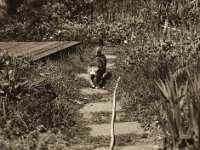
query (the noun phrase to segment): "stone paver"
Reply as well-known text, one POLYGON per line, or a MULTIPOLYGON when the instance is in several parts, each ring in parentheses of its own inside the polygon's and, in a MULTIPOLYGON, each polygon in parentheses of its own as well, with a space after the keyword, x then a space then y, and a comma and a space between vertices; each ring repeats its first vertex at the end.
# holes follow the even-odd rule
MULTIPOLYGON (((114 150, 158 150, 159 148, 159 146, 157 145, 133 145, 129 146, 116 146, 115 145, 114 150)), ((110 148, 108 147, 103 147, 99 148, 94 149, 96 150, 107 150, 110 148)))
MULTIPOLYGON (((83 150, 90 149, 95 149, 94 146, 95 145, 74 145, 70 147, 72 148, 70 149, 76 150, 80 150, 85 149, 83 150)), ((68 150, 68 149, 67 148, 67 150, 68 150)))
MULTIPOLYGON (((113 107, 113 104, 110 102, 98 102, 94 103, 89 103, 87 104, 81 109, 80 110, 81 113, 88 113, 103 112, 111 112, 113 107)), ((122 109, 119 103, 118 105, 117 103, 116 107, 116 111, 118 111, 122 109)))
POLYGON ((112 70, 110 69, 115 69, 116 67, 114 63, 108 63, 107 65, 107 69, 112 70))
MULTIPOLYGON (((141 135, 145 134, 145 132, 138 122, 121 122, 119 123, 115 123, 115 135, 123 135, 128 134, 141 135)), ((93 125, 88 125, 89 128, 91 128, 91 132, 90 133, 91 136, 110 136, 110 124, 95 124, 93 125)))
POLYGON ((86 88, 82 88, 84 89, 80 89, 80 92, 84 95, 92 95, 97 94, 95 95, 100 94, 104 94, 108 93, 108 91, 103 89, 98 89, 86 88))
MULTIPOLYGON (((109 116, 108 114, 108 116, 100 113, 99 115, 97 111, 97 113, 100 119, 99 121, 102 122, 100 121, 105 121, 106 120, 107 121, 108 119, 110 124, 111 117, 112 113, 111 115, 112 112, 111 111, 109 116)), ((88 120, 89 123, 87 124, 91 124, 92 122, 92 120, 91 120, 94 115, 92 114, 94 113, 82 113, 84 118, 88 120)), ((116 112, 117 116, 116 114, 115 122, 119 122, 123 119, 124 115, 124 112, 123 112, 119 111, 121 112, 116 112)))
POLYGON ((115 55, 105 55, 108 60, 111 59, 116 59, 118 57, 115 55))
POLYGON ((86 120, 90 120, 93 116, 93 114, 89 113, 83 113, 83 118, 88 119, 86 120))

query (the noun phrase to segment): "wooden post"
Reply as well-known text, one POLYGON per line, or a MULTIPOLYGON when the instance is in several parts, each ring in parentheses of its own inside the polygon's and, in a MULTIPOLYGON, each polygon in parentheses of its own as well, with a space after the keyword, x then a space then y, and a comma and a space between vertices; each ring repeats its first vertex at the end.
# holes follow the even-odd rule
POLYGON ((116 111, 115 113, 116 107, 116 93, 120 79, 122 77, 119 77, 116 83, 116 85, 113 96, 113 107, 112 112, 111 127, 111 140, 109 150, 113 150, 114 149, 115 141, 114 126, 115 121, 116 117, 116 111))

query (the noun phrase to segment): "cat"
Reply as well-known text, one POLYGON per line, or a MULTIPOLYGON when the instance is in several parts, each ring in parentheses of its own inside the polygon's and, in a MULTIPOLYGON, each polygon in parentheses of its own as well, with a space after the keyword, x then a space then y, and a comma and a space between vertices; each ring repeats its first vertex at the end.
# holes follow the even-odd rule
POLYGON ((105 55, 101 52, 102 50, 101 46, 100 48, 99 46, 96 51, 96 55, 92 60, 88 67, 88 73, 90 77, 90 84, 92 88, 100 88, 102 86, 104 78, 106 75, 107 71, 106 66, 107 68, 107 60, 105 55))

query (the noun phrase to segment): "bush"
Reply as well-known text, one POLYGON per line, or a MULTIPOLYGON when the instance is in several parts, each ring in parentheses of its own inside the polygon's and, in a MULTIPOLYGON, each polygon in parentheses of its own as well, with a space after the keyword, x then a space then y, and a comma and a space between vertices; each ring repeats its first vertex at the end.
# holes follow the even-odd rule
MULTIPOLYGON (((32 0, 34 1, 23 1, 23 2, 20 6, 16 8, 16 12, 9 16, 8 14, 4 20, 1 20, 1 29, 2 35, 0 40, 3 41, 15 40, 16 41, 35 41, 48 40, 52 40, 52 36, 54 40, 60 40, 60 36, 58 34, 59 26, 64 23, 68 19, 72 20, 73 19, 77 17, 77 14, 85 11, 84 9, 87 5, 84 1, 76 2, 69 0, 71 1, 62 1, 64 2, 56 1, 51 1, 51 0, 40 2, 42 1, 38 1, 32 0)), ((70 37, 68 37, 68 40, 70 40, 70 37)))
POLYGON ((38 130, 38 132, 47 132, 48 130, 52 130, 55 132, 62 131, 70 137, 75 135, 73 131, 78 129, 76 129, 78 122, 77 118, 78 116, 76 109, 75 105, 66 99, 58 96, 54 87, 51 82, 40 77, 37 67, 37 63, 35 66, 31 64, 28 58, 22 56, 16 57, 10 57, 7 52, 0 50, 0 96, 1 100, 0 103, 2 107, 0 109, 0 119, 1 129, 0 134, 4 137, 10 139, 26 135, 35 130, 38 130), (77 116, 75 119, 74 115, 77 116))
MULTIPOLYGON (((161 124, 161 126, 166 136, 167 143, 165 147, 176 148, 174 147, 185 148, 188 143, 191 147, 198 147, 198 135, 195 130, 195 136, 191 135, 196 128, 194 126, 198 127, 199 126, 196 122, 197 118, 193 117, 194 121, 188 120, 188 113, 182 115, 182 111, 177 110, 177 103, 184 95, 179 95, 172 100, 172 96, 164 97, 165 102, 161 99, 155 83, 158 79, 166 82, 169 81, 168 77, 171 76, 176 79, 177 85, 175 86, 174 79, 168 87, 174 87, 169 93, 176 93, 180 94, 183 90, 186 82, 191 80, 187 72, 188 68, 191 72, 199 70, 199 41, 193 39, 199 39, 198 35, 192 36, 195 35, 184 28, 182 29, 188 32, 183 37, 182 33, 177 33, 173 32, 168 35, 162 44, 156 34, 154 36, 146 38, 145 41, 138 42, 133 40, 130 44, 126 45, 125 48, 120 49, 120 57, 117 65, 119 66, 119 75, 122 77, 120 89, 126 93, 122 95, 123 101, 122 100, 123 106, 127 112, 128 119, 132 114, 134 118, 140 121, 146 122, 148 126, 152 125, 157 119, 161 124), (131 67, 127 68, 125 67, 123 62, 128 53, 133 55, 133 63, 131 67), (178 119, 185 120, 178 125, 176 124, 178 119), (175 101, 175 106, 171 106, 171 101, 175 101), (183 129, 184 134, 180 135, 180 130, 183 129), (179 111, 179 115, 173 111, 179 111)), ((198 106, 198 98, 193 99, 189 98, 184 101, 193 105, 198 106)), ((190 109, 195 109, 195 113, 198 117, 199 109, 195 108, 190 109)), ((192 86, 193 82, 187 90, 188 91, 192 86)), ((184 111, 188 109, 184 106, 184 111)), ((165 89, 168 90, 167 85, 165 89)), ((186 94, 190 96, 190 93, 186 94)))

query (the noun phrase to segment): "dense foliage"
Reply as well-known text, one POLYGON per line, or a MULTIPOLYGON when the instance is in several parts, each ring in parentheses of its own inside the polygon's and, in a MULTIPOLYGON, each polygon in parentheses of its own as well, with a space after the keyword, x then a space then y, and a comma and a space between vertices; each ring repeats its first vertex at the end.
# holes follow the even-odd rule
MULTIPOLYGON (((0 133, 1 137, 1 148, 8 148, 10 144, 6 145, 6 140, 14 140, 24 136, 26 140, 31 140, 28 142, 33 142, 27 147, 34 147, 38 145, 39 139, 42 133, 46 133, 50 132, 47 137, 54 133, 64 133, 69 138, 74 137, 76 131, 81 130, 80 125, 77 129, 78 121, 78 114, 76 110, 75 104, 70 101, 70 97, 72 97, 72 91, 68 89, 68 93, 59 93, 57 86, 61 86, 55 84, 47 78, 41 76, 39 72, 39 64, 31 64, 29 59, 23 56, 13 57, 9 56, 6 51, 0 50, 0 115, 0 122, 1 128, 0 133), (2 142, 2 139, 5 139, 5 141, 2 142), (63 98, 63 94, 65 95, 63 98)), ((14 150, 17 145, 12 145, 14 150)), ((71 86, 69 82, 67 86, 71 86)))

